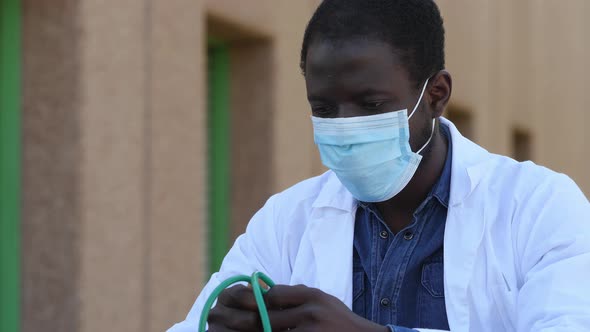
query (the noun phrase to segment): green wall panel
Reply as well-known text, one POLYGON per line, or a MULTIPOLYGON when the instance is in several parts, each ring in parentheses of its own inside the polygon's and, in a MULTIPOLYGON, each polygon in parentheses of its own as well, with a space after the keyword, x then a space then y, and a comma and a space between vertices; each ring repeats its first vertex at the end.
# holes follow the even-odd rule
POLYGON ((208 208, 209 230, 209 272, 214 272, 218 270, 229 247, 230 205, 230 121, 229 98, 230 94, 229 49, 226 44, 216 41, 210 40, 208 47, 208 153, 208 172, 209 204, 208 208))
POLYGON ((20 0, 0 0, 0 168, 0 332, 15 332, 20 330, 20 158, 20 111, 21 107, 20 78, 20 45, 21 15, 20 0))

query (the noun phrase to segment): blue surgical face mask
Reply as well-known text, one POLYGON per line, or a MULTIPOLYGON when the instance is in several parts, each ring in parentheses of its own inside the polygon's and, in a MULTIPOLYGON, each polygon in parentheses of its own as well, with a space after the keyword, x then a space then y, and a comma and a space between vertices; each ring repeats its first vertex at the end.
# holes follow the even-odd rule
POLYGON ((398 111, 368 116, 341 118, 324 118, 312 117, 314 132, 314 138, 319 150, 323 164, 334 172, 342 183, 352 194, 356 199, 366 202, 379 202, 388 200, 398 194, 408 183, 415 173, 422 158, 420 153, 431 141, 434 130, 435 120, 433 119, 431 136, 425 144, 416 152, 412 151, 409 142, 410 135, 409 128, 409 120, 418 109, 428 83, 428 79, 422 90, 418 101, 408 117, 406 109, 398 111))

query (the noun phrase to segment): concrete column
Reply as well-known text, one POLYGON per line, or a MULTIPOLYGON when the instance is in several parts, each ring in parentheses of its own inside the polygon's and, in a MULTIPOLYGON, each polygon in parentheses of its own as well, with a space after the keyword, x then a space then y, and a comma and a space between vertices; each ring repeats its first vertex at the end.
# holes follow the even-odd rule
POLYGON ((112 3, 88 0, 80 2, 79 18, 82 34, 80 41, 81 59, 80 78, 80 123, 82 160, 79 166, 81 178, 82 205, 80 241, 80 331, 146 331, 145 309, 148 304, 144 296, 147 282, 145 254, 148 246, 146 232, 148 212, 145 207, 147 179, 150 166, 145 164, 147 115, 146 108, 148 102, 146 94, 147 67, 146 46, 147 39, 146 2, 142 0, 119 1, 115 7, 112 3))
POLYGON ((22 187, 22 332, 45 331, 78 331, 80 326, 80 292, 79 285, 81 245, 80 241, 82 205, 80 167, 82 156, 80 118, 79 110, 81 103, 79 68, 80 62, 78 2, 73 0, 44 1, 24 0, 22 4, 23 88, 22 132, 23 136, 22 187))
POLYGON ((587 122, 581 120, 585 118, 587 111, 585 78, 588 73, 587 57, 588 59, 587 33, 584 29, 585 25, 585 0, 578 0, 562 3, 546 1, 540 3, 534 2, 530 5, 534 14, 533 40, 534 42, 533 61, 535 65, 533 97, 535 101, 534 113, 536 128, 536 151, 537 161, 555 170, 566 173, 578 181, 584 182, 587 175, 585 142, 587 122))
POLYGON ((206 63, 205 14, 202 2, 193 0, 153 0, 148 11, 150 23, 148 43, 145 53, 149 58, 146 113, 147 137, 144 160, 148 170, 145 206, 148 244, 145 272, 149 279, 146 286, 144 297, 149 307, 144 318, 149 321, 149 331, 164 331, 174 322, 183 320, 204 283, 207 260, 207 234, 206 211, 207 203, 206 174, 207 150, 206 146, 207 128, 206 122, 207 94, 205 79, 207 74, 206 63))

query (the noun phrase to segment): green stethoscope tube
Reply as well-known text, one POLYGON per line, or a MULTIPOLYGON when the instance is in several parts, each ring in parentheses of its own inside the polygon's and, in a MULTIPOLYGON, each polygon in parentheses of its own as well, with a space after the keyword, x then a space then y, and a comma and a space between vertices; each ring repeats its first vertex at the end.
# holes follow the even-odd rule
POLYGON ((199 332, 206 332, 206 325, 208 316, 213 304, 220 294, 228 287, 236 283, 243 282, 248 282, 252 287, 260 316, 264 332, 272 332, 269 317, 266 306, 262 295, 267 293, 269 289, 263 289, 258 281, 261 280, 270 287, 274 287, 275 283, 270 278, 261 272, 254 272, 251 277, 244 275, 240 275, 226 279, 226 280, 216 287, 206 301, 200 317, 199 328, 199 332))

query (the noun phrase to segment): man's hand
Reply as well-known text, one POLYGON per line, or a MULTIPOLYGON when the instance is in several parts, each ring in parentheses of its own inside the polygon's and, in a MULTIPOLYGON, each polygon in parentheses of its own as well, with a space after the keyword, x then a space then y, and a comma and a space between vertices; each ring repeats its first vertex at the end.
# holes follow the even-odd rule
POLYGON ((389 328, 376 324, 357 315, 350 310, 338 299, 318 289, 307 287, 303 285, 294 286, 276 285, 265 296, 273 331, 279 331, 294 330, 298 332, 310 331, 343 332, 349 331, 378 332, 390 332, 389 328))
MULTIPOLYGON (((389 328, 376 324, 353 313, 338 299, 317 289, 307 287, 302 285, 294 286, 276 285, 264 296, 268 311, 273 331, 281 331, 294 330, 298 332, 312 331, 341 332, 352 331, 373 332, 390 332, 389 328)), ((225 290, 220 295, 216 305, 211 311, 208 318, 209 327, 208 331, 213 332, 238 331, 243 332, 261 332, 262 328, 257 306, 252 289, 238 284, 225 290)))
POLYGON ((208 332, 215 332, 238 331, 247 332, 259 332, 263 330, 259 316, 258 309, 252 289, 242 285, 236 285, 225 290, 221 293, 215 306, 210 312, 208 318, 209 327, 208 332))

